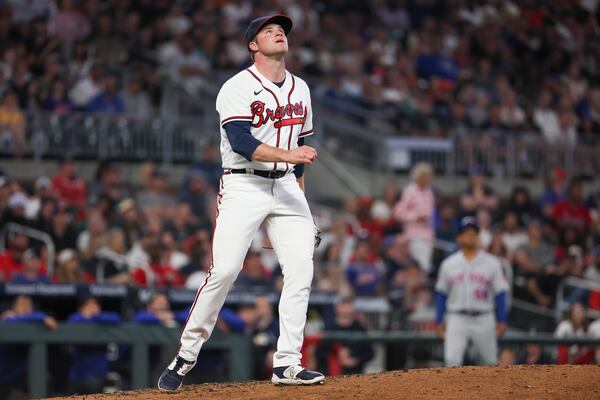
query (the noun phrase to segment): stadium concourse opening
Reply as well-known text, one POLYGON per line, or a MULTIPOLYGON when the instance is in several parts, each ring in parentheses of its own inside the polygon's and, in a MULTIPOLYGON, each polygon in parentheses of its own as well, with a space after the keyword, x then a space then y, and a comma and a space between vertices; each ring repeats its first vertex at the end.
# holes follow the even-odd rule
MULTIPOLYGON (((538 366, 466 367, 404 370, 375 374, 354 375, 329 378, 324 385, 300 387, 276 387, 267 382, 257 382, 195 385, 183 386, 182 390, 175 394, 167 394, 154 390, 145 390, 98 395, 87 395, 81 398, 99 400, 107 400, 119 398, 123 396, 133 396, 145 399, 160 400, 164 399, 173 400, 193 398, 212 399, 230 398, 274 399, 288 396, 297 400, 309 399, 313 400, 360 399, 375 398, 379 400, 396 399, 533 399, 545 398, 574 400, 600 398, 600 370, 599 366, 546 365, 538 366)), ((79 398, 71 395, 70 400, 79 398)))

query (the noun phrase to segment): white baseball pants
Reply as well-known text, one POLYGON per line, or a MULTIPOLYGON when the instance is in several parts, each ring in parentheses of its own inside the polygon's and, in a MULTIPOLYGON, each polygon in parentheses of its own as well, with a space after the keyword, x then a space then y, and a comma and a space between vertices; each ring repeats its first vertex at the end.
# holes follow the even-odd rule
POLYGON ((496 323, 494 313, 491 312, 477 316, 471 316, 448 312, 446 319, 446 328, 444 340, 444 357, 446 366, 461 366, 470 340, 471 341, 479 357, 479 365, 493 365, 498 363, 497 354, 498 352, 496 332, 496 323))
POLYGON ((294 175, 290 173, 279 179, 270 179, 254 175, 242 174, 227 174, 223 176, 219 193, 212 247, 212 265, 204 282, 199 289, 182 334, 179 356, 190 361, 196 360, 203 344, 209 339, 227 295, 241 269, 250 244, 262 222, 266 221, 267 233, 280 262, 284 282, 279 305, 280 334, 273 363, 274 367, 300 364, 301 354, 308 303, 313 275, 314 224, 304 193, 297 183, 294 175))

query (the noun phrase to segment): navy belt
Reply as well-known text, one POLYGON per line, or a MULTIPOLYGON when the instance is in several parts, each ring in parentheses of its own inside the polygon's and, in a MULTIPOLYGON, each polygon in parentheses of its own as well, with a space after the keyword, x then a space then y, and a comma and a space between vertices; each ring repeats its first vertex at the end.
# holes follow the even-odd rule
POLYGON ((287 171, 271 170, 267 171, 263 170, 247 169, 226 169, 224 174, 251 174, 259 176, 270 179, 279 179, 283 177, 287 174, 287 171))
POLYGON ((490 311, 485 311, 467 310, 458 310, 460 311, 456 311, 455 313, 468 316, 475 317, 490 313, 492 312, 490 311))

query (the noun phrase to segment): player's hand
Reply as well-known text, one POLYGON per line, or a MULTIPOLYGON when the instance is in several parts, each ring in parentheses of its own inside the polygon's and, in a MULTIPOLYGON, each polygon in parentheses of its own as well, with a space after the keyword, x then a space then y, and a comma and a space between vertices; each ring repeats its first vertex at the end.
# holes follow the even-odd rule
POLYGON ((288 162, 294 164, 312 164, 316 160, 317 156, 317 150, 309 146, 301 146, 301 147, 291 150, 287 154, 285 162, 288 162))
POLYGON ((503 323, 497 323, 496 328, 496 336, 499 337, 500 337, 505 333, 507 329, 507 325, 503 323))
POLYGON ((445 324, 440 324, 436 326, 436 332, 439 337, 444 338, 445 334, 445 328, 446 330, 445 324))

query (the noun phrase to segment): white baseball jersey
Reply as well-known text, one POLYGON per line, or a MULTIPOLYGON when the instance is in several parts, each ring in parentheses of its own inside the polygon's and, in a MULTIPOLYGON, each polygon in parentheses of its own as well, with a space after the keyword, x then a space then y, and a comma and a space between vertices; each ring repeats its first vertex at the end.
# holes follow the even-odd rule
POLYGON ((436 286, 437 291, 447 294, 446 308, 449 312, 466 311, 493 311, 495 306, 495 295, 508 289, 508 285, 502 271, 502 265, 498 258, 484 251, 479 251, 478 255, 470 261, 465 258, 462 251, 458 251, 447 258, 442 262, 436 286))
POLYGON ((313 134, 311 97, 308 86, 303 80, 286 71, 284 83, 281 88, 259 73, 255 65, 249 68, 238 73, 225 83, 217 96, 216 107, 220 117, 221 147, 222 160, 224 169, 249 168, 263 170, 276 170, 287 171, 293 169, 293 164, 284 163, 251 161, 233 151, 224 128, 225 124, 232 121, 251 121, 251 134, 258 140, 271 146, 289 150, 297 147, 298 138, 308 136, 313 134))

